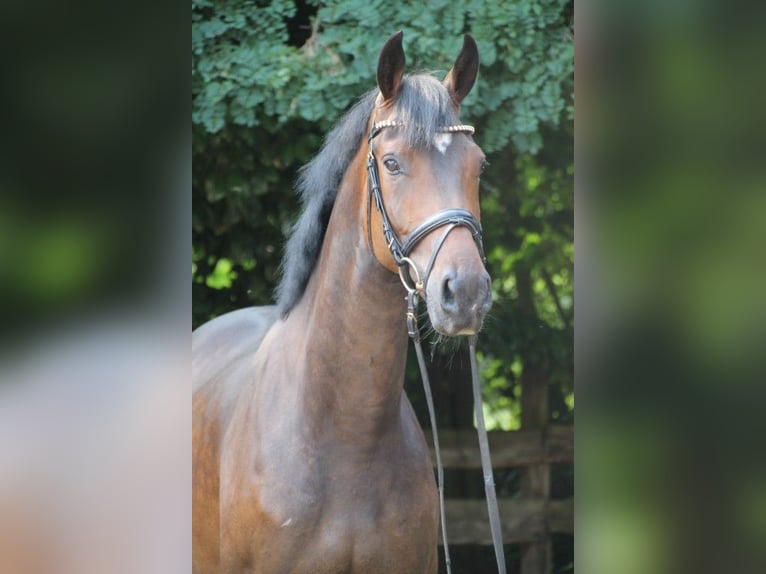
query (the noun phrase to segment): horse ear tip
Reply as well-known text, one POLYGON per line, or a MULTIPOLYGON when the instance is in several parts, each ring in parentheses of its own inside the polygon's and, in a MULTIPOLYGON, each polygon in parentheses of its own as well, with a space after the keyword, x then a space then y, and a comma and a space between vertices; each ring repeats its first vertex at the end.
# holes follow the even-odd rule
POLYGON ((398 30, 400 31, 396 32, 390 36, 386 42, 386 44, 393 43, 401 43, 403 38, 403 30, 398 30))
POLYGON ((401 30, 392 35, 385 41, 383 46, 381 49, 381 53, 386 51, 393 50, 398 51, 403 50, 403 31, 401 30))

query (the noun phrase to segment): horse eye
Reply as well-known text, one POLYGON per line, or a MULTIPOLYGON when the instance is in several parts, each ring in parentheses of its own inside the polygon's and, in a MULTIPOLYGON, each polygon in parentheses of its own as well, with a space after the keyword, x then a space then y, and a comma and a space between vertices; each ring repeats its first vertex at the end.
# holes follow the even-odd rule
POLYGON ((480 165, 480 169, 479 170, 480 174, 484 172, 486 168, 490 165, 488 161, 484 159, 480 165))
POLYGON ((400 172, 400 167, 397 161, 391 158, 388 158, 383 161, 385 167, 390 173, 395 174, 400 172))

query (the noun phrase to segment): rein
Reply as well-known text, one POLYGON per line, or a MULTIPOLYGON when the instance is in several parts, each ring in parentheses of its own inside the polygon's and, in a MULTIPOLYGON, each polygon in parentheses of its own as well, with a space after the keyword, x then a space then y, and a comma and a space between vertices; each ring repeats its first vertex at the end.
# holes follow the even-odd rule
MULTIPOLYGON (((368 238, 371 249, 371 206, 373 199, 381 218, 386 243, 399 270, 399 276, 407 292, 407 306, 406 319, 408 334, 414 345, 424 388, 432 431, 437 469, 437 483, 439 496, 441 531, 447 573, 452 574, 447 535, 444 496, 444 475, 430 381, 423 353, 417 319, 417 308, 438 254, 450 232, 457 227, 467 227, 471 232, 482 260, 486 266, 481 225, 470 211, 463 209, 447 209, 438 212, 419 225, 403 240, 396 234, 386 210, 381 191, 377 163, 372 146, 372 141, 385 127, 400 127, 404 123, 395 119, 373 123, 368 139, 369 151, 367 160, 368 182, 368 238), (422 278, 409 256, 416 245, 431 232, 446 225, 446 228, 436 242, 422 278)), ((506 574, 505 560, 497 499, 482 405, 481 390, 476 357, 476 334, 468 337, 472 377, 472 384, 482 467, 491 533, 499 574, 506 574)), ((440 133, 474 133, 474 127, 466 125, 454 125, 440 129, 440 133)))

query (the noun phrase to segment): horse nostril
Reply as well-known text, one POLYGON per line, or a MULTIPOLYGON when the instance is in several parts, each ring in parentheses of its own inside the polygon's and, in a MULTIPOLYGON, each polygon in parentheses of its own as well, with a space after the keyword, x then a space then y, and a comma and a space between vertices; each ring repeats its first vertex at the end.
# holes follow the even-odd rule
POLYGON ((455 303, 455 295, 451 287, 452 278, 449 274, 443 281, 442 290, 442 306, 453 307, 455 303))

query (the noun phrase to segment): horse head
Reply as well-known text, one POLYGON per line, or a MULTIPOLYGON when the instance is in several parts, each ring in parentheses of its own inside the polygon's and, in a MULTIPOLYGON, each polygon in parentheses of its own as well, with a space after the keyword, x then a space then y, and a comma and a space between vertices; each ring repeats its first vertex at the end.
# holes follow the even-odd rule
POLYGON ((461 52, 443 82, 426 75, 404 77, 405 58, 400 31, 386 42, 380 53, 377 70, 378 94, 369 124, 368 191, 366 229, 372 251, 379 262, 394 273, 399 273, 408 289, 415 290, 426 302, 430 320, 436 332, 451 336, 476 334, 491 304, 491 284, 485 266, 480 223, 479 179, 486 162, 485 155, 472 138, 473 128, 459 122, 460 105, 474 84, 478 72, 479 58, 475 40, 466 34, 461 52))

